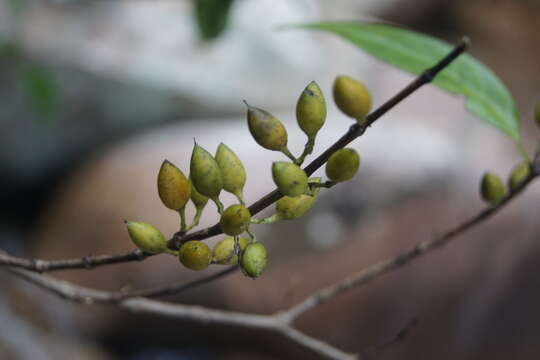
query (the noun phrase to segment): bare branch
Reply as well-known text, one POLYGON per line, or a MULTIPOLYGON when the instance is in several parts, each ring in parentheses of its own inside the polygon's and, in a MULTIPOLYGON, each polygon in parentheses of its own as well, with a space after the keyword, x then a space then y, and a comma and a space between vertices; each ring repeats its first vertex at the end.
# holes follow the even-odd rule
MULTIPOLYGON (((104 291, 81 286, 49 276, 18 268, 7 267, 8 271, 25 280, 64 299, 88 305, 99 303, 108 303, 113 302, 120 307, 135 313, 150 313, 172 319, 178 319, 211 325, 215 324, 275 332, 280 334, 291 341, 325 358, 349 360, 358 358, 354 355, 346 353, 330 345, 309 336, 291 327, 279 314, 267 315, 250 314, 238 312, 205 308, 201 306, 193 305, 176 304, 139 297, 117 298, 117 293, 104 291)), ((230 268, 221 273, 230 273, 230 268)))
POLYGON ((122 263, 134 261, 141 261, 155 254, 146 253, 139 250, 135 250, 124 254, 87 256, 80 258, 53 260, 32 259, 13 256, 8 254, 4 251, 0 249, 0 266, 9 266, 22 268, 40 273, 59 270, 76 269, 92 269, 99 266, 122 263))
POLYGON ((318 291, 291 308, 286 312, 288 317, 292 320, 309 310, 321 304, 342 293, 370 282, 385 274, 395 270, 408 264, 414 260, 424 255, 442 247, 468 230, 488 219, 499 211, 525 189, 526 186, 534 179, 540 175, 540 157, 536 156, 528 176, 517 188, 507 194, 501 202, 495 206, 488 207, 468 220, 451 230, 436 238, 429 241, 424 241, 394 257, 375 264, 352 275, 337 283, 318 291))

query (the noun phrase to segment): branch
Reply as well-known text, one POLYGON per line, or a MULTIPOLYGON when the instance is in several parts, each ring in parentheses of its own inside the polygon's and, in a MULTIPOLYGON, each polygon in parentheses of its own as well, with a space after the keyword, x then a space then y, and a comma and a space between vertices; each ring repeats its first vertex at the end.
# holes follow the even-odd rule
MULTIPOLYGON (((328 344, 307 335, 292 327, 279 313, 271 315, 261 315, 222 310, 211 309, 195 305, 174 304, 140 297, 131 297, 117 298, 118 293, 104 291, 81 286, 49 276, 18 268, 8 267, 7 270, 19 277, 66 300, 72 301, 88 305, 99 303, 114 303, 120 307, 135 313, 148 313, 158 315, 163 317, 197 322, 210 326, 215 324, 273 332, 279 334, 306 349, 324 358, 349 360, 358 359, 356 355, 344 352, 328 344)), ((220 273, 230 272, 230 268, 220 273)))
MULTIPOLYGON (((363 125, 354 124, 349 129, 347 133, 304 168, 305 172, 309 176, 322 166, 334 152, 344 147, 357 138, 364 134, 366 130, 370 126, 387 112, 423 85, 432 81, 435 76, 468 48, 469 40, 464 37, 461 42, 446 56, 433 67, 425 71, 397 94, 367 116, 363 125)), ((126 254, 90 256, 75 259, 51 260, 31 259, 11 256, 4 252, 0 254, 0 266, 14 266, 38 272, 71 269, 92 269, 98 266, 134 261, 141 261, 148 257, 153 255, 136 250, 126 254)), ((184 243, 191 240, 203 240, 222 233, 219 222, 212 226, 192 233, 184 234, 180 232, 167 241, 170 249, 178 249, 184 243)), ((248 207, 250 212, 253 216, 271 205, 283 196, 275 189, 248 207)))
POLYGON ((451 241, 475 226, 480 224, 498 212, 526 188, 528 184, 540 175, 540 155, 537 154, 531 166, 529 174, 525 180, 515 189, 507 194, 501 202, 494 206, 488 207, 476 215, 439 237, 431 240, 422 242, 394 257, 375 264, 352 275, 337 283, 318 291, 291 308, 286 312, 288 317, 292 320, 309 310, 320 305, 338 295, 359 286, 364 285, 376 279, 385 274, 393 271, 408 264, 414 260, 446 245, 451 241))
POLYGON ((41 273, 50 271, 72 269, 92 269, 99 266, 122 263, 134 261, 141 261, 155 254, 147 253, 137 250, 123 254, 111 255, 86 256, 82 258, 65 259, 57 260, 48 260, 24 258, 10 255, 3 250, 0 250, 0 266, 4 266, 17 267, 41 273))

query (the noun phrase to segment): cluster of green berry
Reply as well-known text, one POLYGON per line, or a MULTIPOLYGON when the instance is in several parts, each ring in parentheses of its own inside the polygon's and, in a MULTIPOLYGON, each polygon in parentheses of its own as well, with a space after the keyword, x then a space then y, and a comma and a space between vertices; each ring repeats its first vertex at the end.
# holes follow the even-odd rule
MULTIPOLYGON (((167 160, 162 163, 157 180, 159 197, 166 207, 180 214, 180 233, 185 234, 197 225, 209 199, 215 203, 220 215, 220 229, 228 236, 217 243, 212 250, 203 241, 193 240, 183 243, 179 250, 169 249, 165 238, 159 229, 147 223, 132 221, 126 222, 130 238, 140 250, 150 253, 167 253, 176 256, 185 267, 194 270, 205 270, 210 264, 229 265, 239 265, 245 275, 255 279, 262 274, 267 264, 267 250, 250 230, 250 224, 267 224, 282 220, 292 220, 301 217, 311 209, 321 189, 331 187, 337 183, 349 180, 357 173, 361 159, 355 149, 347 148, 338 150, 332 154, 326 164, 326 174, 329 180, 323 183, 320 178, 309 178, 301 166, 306 156, 312 153, 317 134, 326 121, 326 102, 320 87, 313 81, 302 92, 295 107, 298 125, 308 138, 302 154, 297 159, 287 148, 287 131, 283 123, 267 111, 247 104, 247 119, 249 130, 256 142, 265 149, 283 152, 291 161, 274 161, 271 169, 272 177, 279 191, 283 196, 275 203, 275 214, 265 219, 254 219, 244 202, 243 191, 246 180, 246 172, 240 158, 228 147, 221 142, 214 156, 195 142, 191 157, 189 178, 177 167, 167 160), (239 202, 225 208, 218 197, 223 190, 234 194, 239 202), (192 223, 187 225, 185 217, 185 208, 190 199, 196 210, 192 223), (241 237, 246 232, 249 238, 241 237)), ((371 107, 371 98, 366 88, 359 82, 347 76, 338 76, 334 83, 333 93, 335 102, 344 113, 362 123, 371 107)))

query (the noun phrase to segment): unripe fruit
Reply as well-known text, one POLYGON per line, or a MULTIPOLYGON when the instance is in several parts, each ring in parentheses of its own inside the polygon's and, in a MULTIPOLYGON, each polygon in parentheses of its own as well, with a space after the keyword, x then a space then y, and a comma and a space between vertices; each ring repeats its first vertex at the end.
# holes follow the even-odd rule
POLYGON ((480 190, 482 198, 488 203, 492 205, 496 205, 504 198, 505 194, 505 188, 503 183, 501 179, 497 175, 487 172, 483 176, 481 182, 480 190))
POLYGON ((508 185, 511 190, 515 190, 529 175, 530 171, 530 166, 528 162, 522 162, 513 168, 513 169, 508 180, 508 185))
MULTIPOLYGON (((216 243, 213 249, 213 260, 216 264, 225 265, 236 265, 238 262, 238 257, 235 253, 235 248, 234 237, 227 237, 216 243)), ((241 252, 245 249, 249 242, 246 238, 242 237, 238 237, 238 242, 239 248, 241 252)))
POLYGON ((225 234, 232 235, 236 235, 240 234, 245 231, 248 227, 250 223, 251 219, 251 215, 248 209, 242 205, 236 204, 232 205, 225 209, 221 215, 220 222, 221 229, 225 234))
POLYGON ((246 179, 246 171, 241 161, 233 151, 221 142, 216 153, 215 159, 219 166, 221 171, 223 182, 223 189, 228 192, 235 194, 237 197, 241 198, 246 179))
POLYGON ((165 206, 173 210, 179 210, 184 208, 190 197, 191 193, 191 185, 190 183, 181 170, 167 160, 164 160, 159 170, 157 182, 159 196, 165 206))
POLYGON ((253 107, 246 103, 247 107, 248 107, 247 116, 249 130, 253 137, 260 146, 269 150, 280 151, 287 147, 287 132, 283 124, 271 114, 264 110, 254 107, 253 107))
POLYGON ((196 143, 195 143, 192 154, 190 166, 190 176, 193 184, 199 193, 210 198, 217 198, 223 186, 222 176, 221 171, 217 163, 210 153, 196 143))
POLYGON ((248 245, 242 254, 241 261, 241 268, 244 274, 252 278, 256 278, 260 276, 264 271, 266 267, 267 263, 267 253, 266 249, 262 243, 258 242, 255 242, 248 245))
POLYGON ((349 180, 354 177, 358 170, 360 165, 360 157, 358 153, 354 149, 350 148, 346 148, 335 151, 330 157, 326 164, 326 173, 327 177, 333 181, 337 182, 341 182, 349 180))
POLYGON ((180 262, 186 267, 192 270, 203 270, 207 268, 211 262, 212 258, 211 250, 204 242, 200 241, 193 240, 185 243, 181 246, 178 254, 180 262))
POLYGON ((325 98, 320 88, 316 82, 312 81, 303 91, 298 100, 296 107, 296 117, 299 126, 306 135, 310 138, 314 138, 324 123, 327 115, 325 98))
POLYGON ((134 244, 142 251, 150 253, 160 253, 168 251, 167 242, 160 230, 150 224, 142 222, 132 221, 126 221, 126 223, 129 235, 134 244))
POLYGON ((280 192, 284 195, 294 197, 302 194, 306 192, 308 184, 308 178, 306 174, 298 165, 287 162, 274 162, 272 166, 272 173, 273 179, 280 192))
POLYGON ((280 219, 287 220, 291 220, 299 218, 309 211, 313 205, 315 201, 316 197, 304 194, 294 197, 284 196, 276 202, 276 212, 280 219))
MULTIPOLYGON (((197 209, 201 209, 202 210, 206 205, 208 201, 208 197, 204 196, 205 195, 200 194, 194 186, 192 186, 191 191, 191 200, 197 209)), ((190 182, 191 184, 191 180, 190 178, 190 182)))
POLYGON ((347 76, 337 76, 334 82, 333 91, 334 101, 341 111, 350 117, 357 119, 358 122, 362 122, 371 109, 371 97, 368 90, 363 84, 352 78, 347 76))

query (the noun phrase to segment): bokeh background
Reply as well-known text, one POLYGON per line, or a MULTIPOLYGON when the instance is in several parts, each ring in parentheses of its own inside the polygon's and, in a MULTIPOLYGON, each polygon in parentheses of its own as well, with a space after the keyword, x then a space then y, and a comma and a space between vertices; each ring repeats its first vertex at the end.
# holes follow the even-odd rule
MULTIPOLYGON (((371 90, 376 107, 410 81, 413 77, 376 61, 335 36, 298 30, 279 30, 279 25, 321 20, 385 20, 453 42, 465 34, 472 39, 471 53, 495 71, 514 95, 519 108, 526 147, 533 153, 540 135, 532 122, 532 108, 540 96, 540 2, 536 0, 414 0, 327 1, 305 0, 241 0, 229 1, 141 0, 110 1, 100 0, 0 0, 0 246, 15 255, 53 259, 132 250, 122 219, 142 220, 158 225, 167 236, 175 232, 178 217, 161 205, 154 183, 161 161, 166 157, 187 173, 193 138, 211 152, 223 141, 241 157, 249 173, 245 196, 250 203, 273 188, 269 165, 283 156, 263 150, 249 137, 242 98, 277 115, 288 126, 292 150, 299 153, 305 140, 295 123, 294 108, 298 95, 309 81, 316 80, 327 95, 330 115, 319 136, 315 154, 337 139, 351 124, 331 103, 330 89, 336 74, 347 74, 362 80, 371 90)), ((362 167, 356 179, 324 193, 310 214, 301 220, 252 229, 270 250, 270 264, 263 277, 254 282, 237 274, 165 300, 248 312, 269 313, 290 306, 312 292, 414 244, 441 233, 483 208, 477 193, 480 176, 488 169, 505 177, 520 159, 512 143, 496 130, 465 113, 462 100, 428 85, 410 97, 351 145, 362 154, 362 167)), ((344 294, 299 319, 299 328, 349 352, 363 352, 376 359, 537 359, 540 353, 540 284, 537 275, 540 270, 539 184, 534 184, 502 213, 448 247, 370 285, 344 294), (412 320, 415 324, 401 342, 376 352, 377 346, 390 340, 412 320)), ((267 334, 249 333, 127 313, 110 306, 73 305, 0 272, 0 359, 281 359, 313 356, 267 334)), ((104 289, 136 288, 194 279, 217 269, 196 273, 181 268, 176 259, 163 255, 140 263, 55 273, 57 277, 104 289)), ((209 204, 202 225, 212 225, 218 217, 209 204)), ((227 204, 234 198, 224 195, 227 204)))

